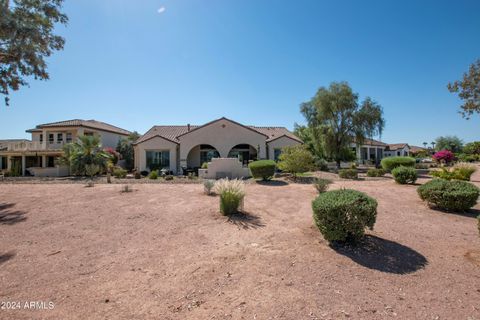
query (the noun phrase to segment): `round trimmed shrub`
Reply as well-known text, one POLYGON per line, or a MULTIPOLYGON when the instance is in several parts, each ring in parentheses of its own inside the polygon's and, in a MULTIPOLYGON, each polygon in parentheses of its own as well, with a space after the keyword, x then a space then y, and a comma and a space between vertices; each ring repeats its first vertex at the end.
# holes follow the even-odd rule
POLYGON ((454 180, 450 181, 442 179, 434 179, 418 187, 417 191, 421 199, 427 202, 431 206, 450 211, 464 211, 470 209, 475 205, 480 194, 480 189, 474 185, 465 181, 454 180))
POLYGON ((372 168, 367 171, 367 176, 370 177, 381 177, 385 175, 386 173, 387 172, 383 169, 372 168))
POLYGON ((384 158, 381 160, 381 164, 382 168, 389 172, 396 168, 401 166, 408 167, 414 167, 415 165, 415 158, 411 157, 400 157, 396 156, 394 157, 390 157, 384 158))
POLYGON ((335 190, 322 193, 312 202, 313 216, 316 225, 326 240, 330 242, 348 242, 357 240, 364 236, 365 228, 373 229, 376 220, 377 210, 377 201, 363 193, 355 190, 347 189, 335 190))
POLYGON ((402 184, 415 183, 418 177, 417 174, 416 169, 412 167, 407 167, 401 166, 392 170, 392 174, 394 178, 397 183, 402 184))
POLYGON ((357 179, 358 177, 358 173, 357 169, 340 169, 338 173, 340 178, 347 179, 357 179))
POLYGON ((259 161, 254 161, 249 164, 248 166, 252 175, 255 179, 262 179, 263 181, 267 181, 272 179, 275 173, 276 164, 275 161, 271 160, 257 160, 259 161))

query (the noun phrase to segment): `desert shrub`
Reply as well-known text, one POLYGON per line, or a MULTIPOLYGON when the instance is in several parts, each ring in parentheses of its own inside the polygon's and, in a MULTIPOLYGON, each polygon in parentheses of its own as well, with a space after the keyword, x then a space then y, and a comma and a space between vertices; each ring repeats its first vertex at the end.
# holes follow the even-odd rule
POLYGON ((89 182, 88 180, 85 186, 86 187, 94 187, 94 183, 91 179, 89 182))
POLYGON ((174 180, 174 176, 172 175, 166 175, 165 178, 165 180, 172 181, 170 180, 174 180))
POLYGON ((328 164, 327 160, 318 157, 314 157, 314 165, 319 171, 323 171, 327 172, 329 171, 328 164))
POLYGON ((421 199, 427 202, 430 206, 434 206, 441 209, 452 211, 464 211, 469 209, 475 205, 480 193, 480 189, 474 185, 468 182, 456 180, 450 181, 442 179, 434 179, 417 188, 417 191, 421 199))
POLYGON ((417 174, 416 169, 412 167, 408 167, 400 166, 392 170, 392 174, 394 178, 397 183, 402 184, 415 183, 418 177, 417 174))
POLYGON ((134 178, 137 179, 141 179, 142 176, 140 172, 136 171, 134 174, 134 178))
POLYGON ((201 166, 201 169, 208 169, 208 163, 207 162, 203 162, 201 166))
POLYGON ((383 169, 380 169, 372 168, 367 171, 367 176, 370 177, 381 177, 385 175, 386 173, 387 172, 383 169))
POLYGON ((454 154, 451 151, 447 150, 442 150, 435 153, 432 158, 438 162, 443 163, 447 163, 447 164, 453 161, 455 158, 454 154))
POLYGON ((151 179, 158 179, 158 171, 156 170, 154 170, 150 172, 148 176, 150 180, 151 179))
POLYGON ((281 170, 292 174, 294 180, 296 180, 297 174, 306 172, 314 168, 314 157, 305 145, 296 145, 294 146, 289 146, 282 148, 282 151, 278 159, 278 168, 281 170))
POLYGON ((363 193, 355 190, 346 189, 323 192, 312 202, 313 216, 316 225, 326 240, 330 242, 334 241, 343 242, 357 240, 363 236, 366 227, 372 229, 376 220, 377 210, 377 201, 363 193))
POLYGON ((250 170, 252 176, 256 179, 260 179, 260 177, 263 181, 267 181, 273 178, 275 171, 276 164, 275 161, 271 160, 258 160, 260 161, 255 161, 251 162, 248 166, 250 170))
POLYGON ((349 179, 357 179, 358 177, 358 171, 355 169, 340 169, 338 173, 340 178, 349 179))
POLYGON ((480 161, 480 155, 478 154, 470 154, 463 153, 456 155, 456 156, 459 161, 466 162, 473 162, 480 161))
POLYGON ((231 180, 227 179, 221 179, 215 182, 214 188, 215 192, 220 195, 220 210, 223 215, 228 215, 233 214, 238 212, 239 208, 242 203, 245 196, 245 186, 243 181, 235 179, 231 180))
POLYGON ((388 158, 384 158, 381 160, 381 164, 382 168, 389 172, 396 168, 401 166, 408 167, 414 167, 415 165, 415 159, 411 157, 386 157, 388 158))
POLYGON ((332 181, 328 179, 320 178, 316 178, 314 182, 314 185, 317 191, 320 193, 327 191, 328 187, 328 185, 332 183, 332 181))
POLYGON ((85 166, 85 174, 90 177, 92 177, 98 174, 100 174, 99 173, 101 169, 99 165, 95 164, 88 164, 86 165, 85 166))
POLYGON ((476 171, 476 167, 467 163, 457 163, 454 167, 450 168, 441 167, 440 170, 431 171, 431 175, 435 177, 447 180, 459 180, 470 181, 471 175, 476 171))
POLYGON ((212 190, 215 184, 215 182, 216 181, 212 180, 207 179, 209 180, 204 180, 203 184, 204 186, 204 191, 207 195, 211 195, 212 194, 212 190))
POLYGON ((113 173, 114 177, 119 178, 126 178, 127 174, 127 170, 126 170, 122 168, 118 168, 118 167, 113 169, 113 173))

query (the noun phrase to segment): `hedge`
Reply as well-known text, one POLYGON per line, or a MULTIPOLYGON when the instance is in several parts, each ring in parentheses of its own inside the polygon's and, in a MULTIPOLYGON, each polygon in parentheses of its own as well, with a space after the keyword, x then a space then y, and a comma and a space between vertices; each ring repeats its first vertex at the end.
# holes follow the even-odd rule
POLYGON ((427 202, 431 206, 450 211, 465 211, 475 206, 480 193, 480 189, 474 185, 465 181, 455 180, 450 181, 442 179, 434 179, 417 188, 417 191, 421 199, 427 202))
POLYGON ((363 193, 355 190, 347 189, 342 189, 320 193, 318 197, 312 202, 313 216, 316 225, 326 240, 330 242, 336 241, 339 242, 347 242, 357 240, 364 236, 365 228, 373 229, 376 220, 377 210, 377 201, 363 193))
POLYGON ((382 168, 389 172, 393 170, 394 168, 402 166, 407 167, 414 167, 415 165, 415 158, 411 157, 400 157, 394 156, 396 157, 388 157, 381 160, 381 164, 382 168))
POLYGON ((392 174, 396 182, 400 184, 406 184, 410 183, 413 184, 417 180, 418 176, 415 168, 411 167, 399 166, 401 167, 397 167, 392 170, 392 174))
POLYGON ((271 160, 260 160, 249 163, 249 167, 250 171, 252 175, 255 179, 260 179, 260 178, 265 181, 267 181, 273 178, 275 171, 276 165, 275 161, 271 160))

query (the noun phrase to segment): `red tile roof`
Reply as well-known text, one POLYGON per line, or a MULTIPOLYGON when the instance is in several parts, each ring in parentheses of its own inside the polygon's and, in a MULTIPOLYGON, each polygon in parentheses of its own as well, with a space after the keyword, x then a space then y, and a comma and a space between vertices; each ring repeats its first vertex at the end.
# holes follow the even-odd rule
POLYGON ((70 120, 48 123, 38 125, 33 129, 27 130, 27 132, 32 132, 41 131, 41 129, 53 127, 77 127, 77 126, 94 129, 106 131, 123 135, 128 135, 132 132, 103 122, 92 120, 72 119, 74 120, 70 120))

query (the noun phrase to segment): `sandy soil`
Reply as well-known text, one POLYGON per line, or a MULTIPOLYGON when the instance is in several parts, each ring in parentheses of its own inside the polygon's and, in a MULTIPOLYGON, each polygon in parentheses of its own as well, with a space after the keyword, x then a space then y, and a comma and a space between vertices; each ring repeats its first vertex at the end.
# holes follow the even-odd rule
MULTIPOLYGON (((79 184, 0 184, 0 299, 3 307, 13 307, 6 302, 21 302, 19 310, 0 310, 0 319, 325 319, 480 319, 480 240, 474 216, 480 214, 480 204, 468 214, 449 214, 428 209, 419 199, 414 186, 397 186, 390 178, 361 181, 336 181, 332 188, 348 187, 364 191, 379 201, 377 224, 362 246, 355 248, 331 248, 312 223, 311 201, 317 195, 312 185, 275 182, 268 185, 248 184, 245 206, 248 215, 228 219, 218 214, 218 198, 203 195, 202 185, 137 184, 132 193, 120 193, 120 185, 97 185, 91 189, 79 184), (45 310, 38 310, 43 304, 38 303, 35 310, 25 310, 24 302, 44 302, 45 310)), ((473 179, 480 186, 479 172, 473 179)))

